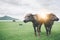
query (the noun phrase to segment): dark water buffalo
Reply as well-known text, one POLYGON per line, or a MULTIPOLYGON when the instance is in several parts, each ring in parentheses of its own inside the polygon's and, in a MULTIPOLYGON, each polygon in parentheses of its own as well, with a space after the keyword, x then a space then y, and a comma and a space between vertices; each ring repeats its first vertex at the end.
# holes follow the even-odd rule
POLYGON ((37 13, 36 15, 28 14, 25 16, 25 18, 24 22, 27 23, 28 22, 32 22, 33 23, 34 33, 35 31, 35 36, 37 36, 37 32, 38 32, 38 36, 40 36, 40 28, 42 24, 42 22, 38 22, 37 20, 38 18, 37 17, 37 13))
POLYGON ((46 31, 46 34, 49 35, 51 34, 51 30, 52 26, 54 23, 54 21, 58 21, 59 19, 55 14, 51 13, 49 14, 47 14, 48 19, 44 22, 45 27, 46 31))
POLYGON ((34 23, 33 24, 34 32, 35 32, 35 36, 37 36, 37 32, 39 37, 40 36, 40 32, 41 30, 40 29, 42 24, 44 23, 46 30, 47 35, 49 35, 51 33, 51 29, 54 22, 54 21, 58 21, 59 20, 57 16, 52 13, 51 14, 47 14, 47 18, 49 18, 44 20, 39 14, 32 15, 34 14, 27 14, 25 17, 24 21, 25 23, 30 22, 34 23))

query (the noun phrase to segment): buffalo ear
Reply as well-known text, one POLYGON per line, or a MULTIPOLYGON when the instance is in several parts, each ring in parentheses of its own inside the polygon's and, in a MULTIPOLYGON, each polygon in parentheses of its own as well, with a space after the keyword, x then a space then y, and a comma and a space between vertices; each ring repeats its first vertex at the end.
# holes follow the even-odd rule
POLYGON ((31 16, 34 16, 32 13, 31 16))
POLYGON ((32 16, 34 16, 33 13, 32 16))

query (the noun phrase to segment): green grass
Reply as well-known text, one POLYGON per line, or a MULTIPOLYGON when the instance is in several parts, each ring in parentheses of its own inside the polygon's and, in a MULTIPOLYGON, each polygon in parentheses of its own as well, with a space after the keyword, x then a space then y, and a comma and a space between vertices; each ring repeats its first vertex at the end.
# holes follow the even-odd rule
POLYGON ((32 23, 26 23, 26 24, 22 22, 0 22, 0 40, 60 40, 60 23, 56 22, 54 24, 52 28, 52 34, 48 37, 46 36, 46 32, 44 26, 42 26, 41 32, 42 30, 40 37, 35 37, 34 35, 34 31, 32 25, 32 23), (20 26, 19 25, 20 23, 24 25, 20 26))

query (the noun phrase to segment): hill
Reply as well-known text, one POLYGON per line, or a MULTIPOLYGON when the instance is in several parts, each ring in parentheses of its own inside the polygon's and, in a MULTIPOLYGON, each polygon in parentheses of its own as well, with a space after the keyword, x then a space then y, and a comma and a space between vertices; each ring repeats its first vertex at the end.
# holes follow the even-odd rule
POLYGON ((4 17, 0 17, 0 20, 18 20, 18 19, 10 17, 11 16, 2 16, 4 17))

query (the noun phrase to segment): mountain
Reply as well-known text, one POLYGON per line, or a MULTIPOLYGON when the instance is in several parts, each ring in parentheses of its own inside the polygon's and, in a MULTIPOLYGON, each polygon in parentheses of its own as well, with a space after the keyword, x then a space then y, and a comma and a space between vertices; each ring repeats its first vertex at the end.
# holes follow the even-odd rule
POLYGON ((18 20, 18 19, 10 17, 11 16, 2 16, 4 17, 0 17, 0 20, 18 20))

